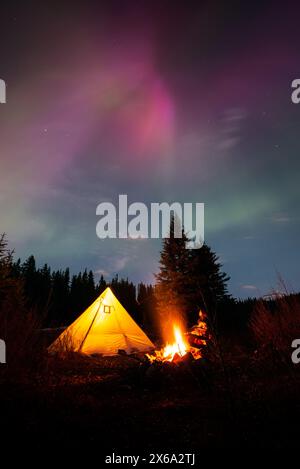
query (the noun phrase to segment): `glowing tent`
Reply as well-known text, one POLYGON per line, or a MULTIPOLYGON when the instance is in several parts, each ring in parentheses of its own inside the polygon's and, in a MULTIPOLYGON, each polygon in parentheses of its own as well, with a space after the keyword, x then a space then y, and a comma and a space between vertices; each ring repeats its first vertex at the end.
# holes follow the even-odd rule
POLYGON ((116 355, 120 349, 127 353, 140 352, 145 352, 154 348, 154 345, 146 335, 131 317, 115 296, 109 287, 59 336, 49 348, 49 352, 55 352, 73 349, 72 350, 86 354, 116 355))

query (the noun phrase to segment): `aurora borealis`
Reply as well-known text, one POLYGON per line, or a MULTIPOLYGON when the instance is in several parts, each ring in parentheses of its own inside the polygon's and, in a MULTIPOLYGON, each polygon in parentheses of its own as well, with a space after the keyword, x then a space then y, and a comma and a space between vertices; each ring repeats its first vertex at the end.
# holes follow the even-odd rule
POLYGON ((0 76, 7 84, 7 104, 0 104, 0 134, 1 182, 0 203, 1 231, 6 233, 16 255, 24 258, 33 253, 40 264, 47 262, 54 268, 69 266, 73 272, 86 267, 110 277, 117 273, 134 281, 151 281, 157 268, 160 242, 153 240, 99 240, 95 234, 97 204, 103 201, 116 202, 119 194, 128 194, 129 202, 205 202, 205 240, 219 255, 225 271, 231 276, 230 289, 232 294, 242 297, 269 293, 279 272, 291 289, 299 290, 300 259, 299 242, 300 106, 291 102, 291 81, 300 76, 297 16, 294 3, 262 2, 246 6, 241 2, 200 2, 196 3, 113 1, 75 4, 36 3, 3 7, 0 41, 0 76))

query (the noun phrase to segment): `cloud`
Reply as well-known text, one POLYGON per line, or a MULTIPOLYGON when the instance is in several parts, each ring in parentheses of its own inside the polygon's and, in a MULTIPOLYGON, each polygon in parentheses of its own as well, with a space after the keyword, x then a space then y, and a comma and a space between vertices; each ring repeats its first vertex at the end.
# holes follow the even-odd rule
POLYGON ((242 287, 240 288, 247 290, 258 290, 258 287, 256 285, 250 284, 245 284, 240 286, 242 287))
POLYGON ((102 276, 107 277, 111 274, 106 270, 100 269, 96 270, 95 269, 93 273, 96 275, 100 275, 98 276, 104 275, 102 276))
POLYGON ((232 108, 225 111, 221 119, 220 142, 219 140, 218 147, 219 149, 225 151, 229 150, 235 147, 240 143, 241 139, 241 131, 243 123, 247 116, 247 112, 243 109, 239 108, 232 108))
POLYGON ((287 223, 291 221, 291 219, 288 215, 284 214, 281 214, 280 213, 273 215, 271 218, 271 222, 276 223, 287 223))
POLYGON ((230 136, 226 138, 223 138, 219 143, 218 148, 221 150, 229 150, 237 146, 240 141, 240 137, 236 136, 230 136))
POLYGON ((114 266, 113 270, 116 272, 122 271, 125 267, 130 259, 130 257, 128 256, 124 256, 122 257, 118 257, 118 258, 114 260, 114 266))
POLYGON ((237 123, 243 120, 247 117, 247 113, 245 109, 239 108, 229 108, 231 109, 227 109, 224 113, 223 121, 229 123, 237 123))
POLYGON ((106 277, 111 277, 121 272, 128 266, 129 262, 133 257, 125 253, 120 252, 122 251, 118 251, 113 255, 102 255, 99 261, 100 266, 101 265, 105 264, 105 268, 98 268, 94 269, 94 273, 98 275, 102 275, 106 277))

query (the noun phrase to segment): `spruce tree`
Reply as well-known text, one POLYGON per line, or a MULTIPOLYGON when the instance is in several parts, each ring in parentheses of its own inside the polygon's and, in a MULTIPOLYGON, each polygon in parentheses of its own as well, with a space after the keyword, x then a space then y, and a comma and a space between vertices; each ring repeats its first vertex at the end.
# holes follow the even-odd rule
POLYGON ((183 230, 179 239, 175 237, 176 228, 175 224, 180 222, 177 218, 172 217, 170 225, 169 237, 164 239, 161 253, 160 264, 160 270, 156 276, 156 283, 155 294, 157 302, 157 309, 159 321, 164 324, 164 329, 170 329, 172 323, 183 320, 188 311, 188 299, 185 294, 188 280, 189 258, 189 252, 186 248, 186 243, 188 240, 183 230))
POLYGON ((96 291, 99 296, 106 288, 107 286, 107 283, 104 278, 103 274, 102 273, 99 281, 96 287, 96 291))
POLYGON ((217 255, 205 243, 200 249, 186 249, 187 237, 183 230, 181 238, 174 238, 174 219, 172 218, 170 226, 170 237, 163 240, 163 248, 161 252, 159 273, 156 276, 156 286, 155 293, 158 305, 158 309, 159 319, 170 327, 170 319, 173 323, 179 315, 185 318, 190 326, 197 321, 198 313, 200 309, 204 310, 210 315, 214 314, 216 310, 216 306, 229 297, 226 285, 229 279, 227 275, 221 271, 221 265, 218 261, 217 255))
POLYGON ((205 310, 210 316, 214 316, 219 305, 230 297, 228 293, 227 284, 230 278, 228 275, 221 270, 222 266, 219 262, 219 258, 208 245, 204 244, 200 249, 194 249, 190 251, 190 268, 189 272, 190 284, 190 289, 189 293, 190 301, 193 306, 193 308, 190 313, 190 319, 193 320, 197 312, 201 309, 205 310))

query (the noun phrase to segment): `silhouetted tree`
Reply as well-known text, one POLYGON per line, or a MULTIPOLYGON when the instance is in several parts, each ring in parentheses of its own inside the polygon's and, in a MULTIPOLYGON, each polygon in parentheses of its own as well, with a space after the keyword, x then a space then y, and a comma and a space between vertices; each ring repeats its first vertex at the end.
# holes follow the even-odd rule
POLYGON ((157 282, 155 291, 158 304, 158 311, 161 318, 165 319, 170 317, 173 321, 178 315, 187 318, 190 325, 197 320, 198 312, 200 308, 204 308, 208 314, 214 311, 217 304, 229 298, 226 284, 229 278, 225 273, 221 272, 221 266, 215 253, 206 245, 199 249, 186 249, 186 243, 188 239, 183 231, 181 238, 175 238, 174 233, 174 219, 172 219, 170 226, 170 237, 163 240, 163 247, 160 260, 160 270, 156 277, 157 282))
POLYGON ((50 302, 50 310, 48 316, 48 322, 52 325, 60 325, 62 321, 65 321, 68 316, 69 308, 69 290, 70 276, 68 268, 64 271, 60 270, 58 271, 54 271, 51 276, 52 292, 50 302))
MULTIPOLYGON (((7 246, 6 238, 3 234, 0 238, 0 337, 7 343, 7 362, 10 365, 5 369, 0 370, 12 374, 16 372, 21 374, 32 365, 37 354, 32 352, 36 344, 36 330, 39 325, 33 313, 28 307, 24 292, 24 281, 20 274, 20 262, 15 267, 13 263, 12 255, 7 246)), ((32 257, 26 265, 28 274, 33 274, 32 280, 35 281, 34 274, 36 265, 32 257)))
POLYGON ((38 283, 38 276, 37 272, 35 259, 32 254, 21 266, 21 272, 22 278, 24 282, 24 291, 27 299, 28 305, 30 308, 36 305, 37 301, 38 283))
POLYGON ((227 274, 221 271, 222 266, 218 261, 218 257, 211 249, 208 245, 204 244, 201 248, 190 250, 188 295, 189 295, 191 307, 190 311, 189 320, 190 322, 194 322, 197 318, 198 309, 204 309, 211 317, 215 316, 217 310, 217 306, 229 299, 227 284, 230 278, 227 274))
POLYGON ((107 283, 104 278, 102 274, 100 278, 100 279, 96 287, 97 294, 99 295, 106 289, 107 285, 107 283))
POLYGON ((157 302, 157 312, 158 316, 157 320, 166 331, 171 327, 174 320, 184 320, 189 310, 189 298, 187 294, 187 287, 189 271, 189 252, 186 248, 186 243, 188 240, 183 230, 181 230, 181 237, 175 237, 177 227, 175 225, 179 221, 173 217, 170 224, 169 237, 164 239, 160 260, 160 270, 156 277, 156 283, 155 294, 157 302))
POLYGON ((120 281, 117 274, 110 283, 111 288, 119 300, 126 310, 130 311, 130 313, 134 319, 140 322, 138 306, 136 299, 136 288, 134 284, 126 279, 121 279, 120 281))
POLYGON ((151 285, 145 285, 143 282, 138 285, 137 292, 138 290, 137 300, 139 312, 139 320, 141 321, 141 325, 145 328, 145 330, 151 333, 153 337, 157 336, 159 331, 158 324, 156 319, 155 312, 157 309, 157 303, 156 298, 154 292, 154 287, 151 285))

